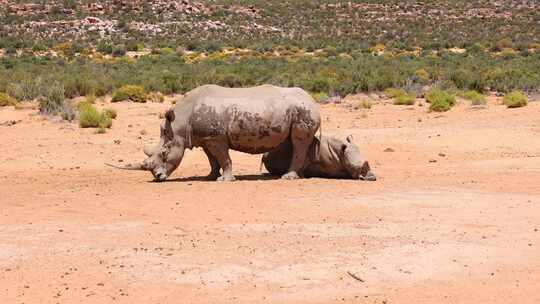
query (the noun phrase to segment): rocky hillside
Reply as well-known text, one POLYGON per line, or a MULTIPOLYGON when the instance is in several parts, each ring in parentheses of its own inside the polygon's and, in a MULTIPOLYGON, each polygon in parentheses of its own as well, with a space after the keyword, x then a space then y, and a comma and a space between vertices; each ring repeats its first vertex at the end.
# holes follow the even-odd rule
POLYGON ((246 47, 263 49, 283 45, 292 45, 305 48, 335 47, 349 49, 367 48, 379 43, 391 47, 403 49, 418 47, 431 49, 470 46, 477 43, 495 47, 502 39, 510 39, 513 45, 526 49, 531 44, 540 42, 540 1, 484 0, 405 1, 389 0, 353 1, 319 0, 269 1, 256 0, 246 1, 214 0, 194 1, 190 0, 156 1, 138 0, 56 0, 50 1, 0 0, 0 48, 15 47, 50 47, 64 41, 76 41, 96 45, 102 40, 116 45, 125 44, 130 41, 163 47, 175 47, 183 45, 189 48, 209 49, 224 46, 246 47))

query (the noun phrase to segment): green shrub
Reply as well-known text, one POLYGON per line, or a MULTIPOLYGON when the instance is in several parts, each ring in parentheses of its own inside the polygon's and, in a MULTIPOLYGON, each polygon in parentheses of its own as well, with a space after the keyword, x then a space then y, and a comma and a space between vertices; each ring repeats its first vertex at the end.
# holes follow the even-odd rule
POLYGON ((150 102, 157 103, 163 103, 165 99, 163 94, 159 92, 152 92, 147 95, 148 96, 147 98, 150 102))
POLYGON ((476 91, 470 90, 471 91, 467 91, 462 94, 462 97, 470 101, 472 105, 482 105, 486 104, 486 99, 484 95, 476 91))
POLYGON ((388 88, 384 90, 384 93, 387 98, 396 98, 399 96, 408 94, 402 89, 394 88, 388 88))
POLYGON ((126 49, 123 47, 117 47, 113 49, 112 54, 115 57, 121 57, 125 55, 126 55, 126 49))
POLYGON ((82 111, 86 108, 91 107, 93 107, 92 103, 89 102, 85 100, 80 102, 77 105, 77 109, 78 111, 82 111))
POLYGON ((63 120, 70 121, 70 122, 74 120, 76 118, 76 114, 71 103, 69 103, 65 102, 63 107, 61 111, 60 110, 60 115, 63 120))
POLYGON ((0 92, 0 107, 5 106, 15 106, 19 103, 18 102, 16 99, 5 93, 0 92))
POLYGON ((414 105, 416 100, 416 94, 414 93, 405 93, 407 94, 398 95, 394 100, 394 105, 414 105))
POLYGON ((43 95, 39 100, 39 109, 40 113, 44 114, 55 115, 62 111, 66 107, 65 102, 64 91, 64 87, 57 83, 56 83, 49 87, 44 97, 43 95))
POLYGON ((438 89, 433 89, 426 94, 426 100, 430 105, 429 111, 444 112, 450 110, 450 108, 456 104, 456 100, 454 95, 452 93, 438 89))
POLYGON ((114 109, 110 108, 106 108, 103 110, 103 114, 111 118, 112 119, 116 119, 117 115, 117 111, 114 109))
POLYGON ((372 101, 368 100, 370 99, 365 99, 358 102, 358 104, 353 108, 358 109, 371 109, 373 105, 372 101))
POLYGON ((100 120, 97 127, 105 129, 107 128, 111 128, 112 124, 112 118, 104 113, 101 113, 100 116, 100 120))
POLYGON ((95 133, 98 134, 104 134, 106 133, 106 129, 104 128, 99 127, 97 128, 95 133))
MULTIPOLYGON (((102 121, 103 117, 103 115, 93 106, 91 104, 85 103, 85 105, 81 107, 79 107, 79 126, 82 128, 96 128, 100 126, 100 122, 102 121)), ((83 103, 82 101, 79 105, 83 103)))
POLYGON ((329 98, 328 94, 323 92, 318 92, 320 93, 313 93, 311 94, 315 101, 319 103, 328 100, 329 98))
POLYGON ((118 102, 123 101, 130 100, 134 102, 145 103, 148 97, 146 92, 144 88, 140 86, 132 85, 125 85, 116 90, 113 95, 111 102, 118 102))
POLYGON ((509 108, 514 108, 526 106, 528 103, 528 99, 527 95, 520 91, 513 91, 513 92, 506 94, 503 98, 503 104, 507 106, 509 108))
POLYGON ((94 104, 96 100, 96 96, 94 94, 90 94, 90 95, 85 96, 85 101, 91 104, 94 104))

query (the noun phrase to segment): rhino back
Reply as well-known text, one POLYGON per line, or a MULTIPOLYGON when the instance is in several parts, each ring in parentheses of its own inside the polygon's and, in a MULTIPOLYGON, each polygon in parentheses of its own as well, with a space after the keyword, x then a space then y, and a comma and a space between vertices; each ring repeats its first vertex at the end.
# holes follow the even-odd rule
POLYGON ((196 99, 190 122, 194 139, 202 142, 219 138, 228 140, 231 149, 248 153, 263 153, 274 149, 287 139, 289 135, 292 121, 298 116, 300 112, 318 117, 318 108, 313 106, 312 100, 308 99, 297 90, 291 89, 285 89, 266 85, 257 87, 241 89, 224 88, 217 86, 207 86, 207 90, 202 90, 193 95, 196 99))

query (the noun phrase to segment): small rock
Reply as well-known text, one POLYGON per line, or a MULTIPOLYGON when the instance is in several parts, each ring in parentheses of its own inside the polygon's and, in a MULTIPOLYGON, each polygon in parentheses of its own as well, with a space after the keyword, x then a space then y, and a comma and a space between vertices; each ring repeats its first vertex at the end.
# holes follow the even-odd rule
POLYGON ((438 161, 434 159, 430 159, 429 162, 431 163, 435 163, 438 161))
POLYGON ((387 148, 383 151, 386 152, 395 152, 395 150, 394 149, 389 147, 390 148, 387 148))
POLYGON ((116 139, 112 142, 115 142, 113 143, 119 145, 121 142, 121 140, 116 139))
POLYGON ((123 159, 118 159, 118 162, 121 163, 123 162, 123 159))
POLYGON ((19 122, 21 121, 11 120, 7 120, 9 121, 6 121, 0 124, 2 126, 12 126, 18 123, 19 122))
POLYGON ((446 154, 442 153, 437 154, 441 157, 446 157, 446 154))
POLYGON ((146 135, 147 133, 147 131, 143 129, 143 130, 140 131, 141 136, 142 135, 146 135))

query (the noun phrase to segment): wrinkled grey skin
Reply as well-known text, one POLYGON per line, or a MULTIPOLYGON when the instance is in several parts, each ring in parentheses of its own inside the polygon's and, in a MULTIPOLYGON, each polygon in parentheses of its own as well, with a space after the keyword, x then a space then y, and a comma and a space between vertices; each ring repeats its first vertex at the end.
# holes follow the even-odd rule
POLYGON ((231 181, 235 179, 232 173, 232 164, 229 154, 230 149, 252 154, 259 154, 274 150, 284 142, 290 140, 292 147, 291 165, 284 171, 282 179, 298 179, 306 159, 308 150, 320 125, 320 115, 319 108, 310 95, 298 88, 283 88, 267 85, 249 88, 226 88, 214 85, 204 85, 189 92, 181 102, 167 112, 161 126, 160 143, 153 148, 144 150, 148 157, 141 165, 122 168, 126 169, 151 171, 156 181, 163 181, 180 165, 186 148, 202 147, 209 160, 211 171, 207 178, 220 181, 231 181))
MULTIPOLYGON (((311 145, 305 167, 303 172, 305 177, 315 177, 338 178, 358 179, 362 180, 375 181, 376 177, 371 170, 368 162, 363 160, 358 148, 354 143, 352 136, 347 137, 346 141, 333 137, 322 136, 320 140, 316 138, 311 145)), ((285 142, 277 149, 263 155, 262 162, 267 170, 272 174, 282 174, 290 164, 292 153, 290 142, 285 142)))

